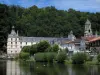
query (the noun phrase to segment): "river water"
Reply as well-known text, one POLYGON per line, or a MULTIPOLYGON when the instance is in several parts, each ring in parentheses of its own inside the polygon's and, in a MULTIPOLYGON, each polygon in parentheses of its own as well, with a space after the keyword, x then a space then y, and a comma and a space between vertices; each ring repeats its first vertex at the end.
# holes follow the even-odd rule
POLYGON ((58 64, 54 64, 40 63, 26 62, 22 62, 7 60, 8 61, 1 60, 0 63, 0 75, 100 75, 100 66, 98 65, 90 65, 86 66, 80 65, 70 65, 58 64))

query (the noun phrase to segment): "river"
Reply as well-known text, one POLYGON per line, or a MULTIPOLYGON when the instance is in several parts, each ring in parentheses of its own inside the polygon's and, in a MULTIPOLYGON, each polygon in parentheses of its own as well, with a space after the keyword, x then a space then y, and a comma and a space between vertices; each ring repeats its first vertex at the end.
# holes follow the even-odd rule
POLYGON ((91 65, 85 66, 87 65, 83 66, 85 65, 71 65, 57 64, 52 64, 48 63, 50 64, 44 63, 40 63, 26 62, 22 62, 7 60, 3 61, 5 60, 1 60, 0 63, 0 75, 100 75, 100 66, 98 65, 91 65))

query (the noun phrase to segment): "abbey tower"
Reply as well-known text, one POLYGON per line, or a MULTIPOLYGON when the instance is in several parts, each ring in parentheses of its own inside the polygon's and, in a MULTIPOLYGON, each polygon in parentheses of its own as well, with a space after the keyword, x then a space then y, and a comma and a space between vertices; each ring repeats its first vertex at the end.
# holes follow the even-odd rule
POLYGON ((84 37, 92 37, 93 35, 91 27, 91 23, 87 18, 86 24, 85 22, 85 26, 84 37))

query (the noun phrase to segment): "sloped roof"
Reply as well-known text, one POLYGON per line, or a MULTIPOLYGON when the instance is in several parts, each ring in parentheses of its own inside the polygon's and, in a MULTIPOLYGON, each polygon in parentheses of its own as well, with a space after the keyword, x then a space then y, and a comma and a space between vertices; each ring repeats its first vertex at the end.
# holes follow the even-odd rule
POLYGON ((56 39, 57 38, 47 37, 20 37, 20 41, 23 42, 38 42, 42 40, 44 40, 51 41, 56 39))
POLYGON ((87 42, 92 42, 100 40, 100 37, 96 37, 92 39, 87 42))
POLYGON ((91 24, 91 22, 89 20, 88 18, 85 24, 91 24))
POLYGON ((93 37, 82 37, 82 39, 86 40, 84 41, 89 41, 95 38, 95 36, 91 36, 93 37))
POLYGON ((66 43, 80 43, 81 39, 76 39, 73 41, 69 40, 71 41, 66 41, 66 43))

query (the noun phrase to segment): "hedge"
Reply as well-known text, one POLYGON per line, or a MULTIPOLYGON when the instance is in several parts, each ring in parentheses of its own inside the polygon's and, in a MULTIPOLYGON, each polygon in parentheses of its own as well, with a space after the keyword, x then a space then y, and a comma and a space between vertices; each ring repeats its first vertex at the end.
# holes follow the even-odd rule
POLYGON ((57 53, 55 52, 46 52, 42 53, 36 53, 34 56, 35 60, 38 62, 53 62, 53 61, 56 57, 57 53))

